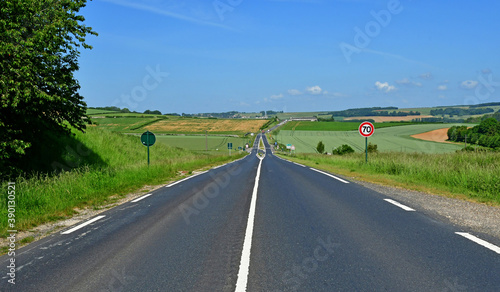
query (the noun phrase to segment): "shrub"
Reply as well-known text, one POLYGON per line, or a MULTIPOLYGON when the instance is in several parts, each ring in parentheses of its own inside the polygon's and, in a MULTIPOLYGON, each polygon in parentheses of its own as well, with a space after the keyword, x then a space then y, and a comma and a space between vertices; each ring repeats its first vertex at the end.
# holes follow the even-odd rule
POLYGON ((340 146, 339 147, 332 150, 332 154, 339 155, 343 155, 349 153, 353 153, 355 152, 353 148, 350 146, 346 144, 344 144, 340 146))
POLYGON ((322 141, 319 141, 317 145, 316 150, 319 152, 317 153, 323 154, 325 147, 325 146, 322 141))
POLYGON ((373 144, 371 142, 367 144, 369 145, 368 146, 367 149, 369 153, 376 153, 378 152, 378 148, 377 144, 373 144))

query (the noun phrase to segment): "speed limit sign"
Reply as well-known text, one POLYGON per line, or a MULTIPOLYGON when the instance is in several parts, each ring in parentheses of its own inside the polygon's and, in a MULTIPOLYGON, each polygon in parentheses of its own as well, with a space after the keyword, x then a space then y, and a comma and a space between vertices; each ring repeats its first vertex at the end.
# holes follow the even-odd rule
POLYGON ((368 122, 364 122, 360 124, 359 129, 359 133, 364 137, 369 137, 372 135, 373 135, 375 129, 372 123, 368 122))

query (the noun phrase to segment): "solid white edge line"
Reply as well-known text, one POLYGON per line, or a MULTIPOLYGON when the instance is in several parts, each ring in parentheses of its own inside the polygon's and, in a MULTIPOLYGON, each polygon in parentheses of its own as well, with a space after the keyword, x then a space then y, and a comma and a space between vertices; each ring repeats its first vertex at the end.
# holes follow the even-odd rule
POLYGON ((100 215, 102 216, 98 216, 86 222, 76 226, 66 231, 60 233, 62 234, 69 234, 92 223, 105 217, 105 215, 100 215))
POLYGON ((294 164, 302 167, 306 167, 307 166, 294 162, 293 161, 294 164))
POLYGON ((330 174, 314 168, 309 168, 312 170, 323 174, 333 178, 342 182, 346 184, 350 183, 347 181, 330 174))
POLYGON ((209 171, 203 171, 203 172, 195 174, 180 180, 172 183, 166 186, 168 188, 185 181, 193 178, 200 175, 207 173, 209 171))
POLYGON ((143 196, 131 201, 133 203, 139 202, 139 201, 148 197, 152 195, 151 193, 149 194, 147 194, 143 196))
POLYGON ((240 263, 235 292, 242 292, 246 291, 249 270, 251 246, 253 234, 254 220, 256 208, 256 204, 260 175, 261 167, 263 159, 261 159, 258 167, 251 202, 247 225, 241 258, 240 263))
POLYGON ((415 211, 415 210, 411 208, 400 203, 390 199, 384 199, 385 201, 390 203, 401 208, 406 211, 415 211))
POLYGON ((497 246, 479 238, 475 236, 468 233, 460 232, 455 232, 455 233, 468 239, 476 243, 493 251, 497 253, 498 254, 500 254, 500 247, 497 246))

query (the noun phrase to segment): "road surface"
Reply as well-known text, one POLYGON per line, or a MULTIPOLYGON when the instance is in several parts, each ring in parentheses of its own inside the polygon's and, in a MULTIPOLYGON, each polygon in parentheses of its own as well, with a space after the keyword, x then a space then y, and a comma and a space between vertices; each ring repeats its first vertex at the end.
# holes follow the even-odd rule
POLYGON ((0 291, 500 291, 500 257, 499 242, 492 238, 485 242, 478 239, 486 235, 470 234, 456 226, 446 224, 380 194, 342 178, 283 160, 272 154, 267 140, 263 136, 267 152, 264 157, 257 157, 258 138, 251 154, 242 159, 172 184, 100 214, 92 219, 68 228, 16 251, 15 285, 9 283, 8 267, 12 258, 5 254, 0 260, 3 271, 0 284, 0 291))

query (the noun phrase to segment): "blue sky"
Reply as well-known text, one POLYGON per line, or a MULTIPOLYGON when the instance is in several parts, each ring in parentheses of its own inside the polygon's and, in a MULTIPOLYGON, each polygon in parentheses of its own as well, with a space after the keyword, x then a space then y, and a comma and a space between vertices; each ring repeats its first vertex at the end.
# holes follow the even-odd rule
POLYGON ((85 23, 99 33, 99 37, 89 36, 86 41, 95 48, 81 52, 80 70, 76 75, 82 87, 80 91, 89 106, 116 106, 142 112, 147 109, 159 110, 163 113, 190 113, 235 111, 246 112, 272 110, 289 112, 302 111, 327 111, 358 107, 396 106, 401 108, 500 102, 500 16, 500 1, 362 0, 205 0, 93 0, 80 12, 86 19, 85 23))

